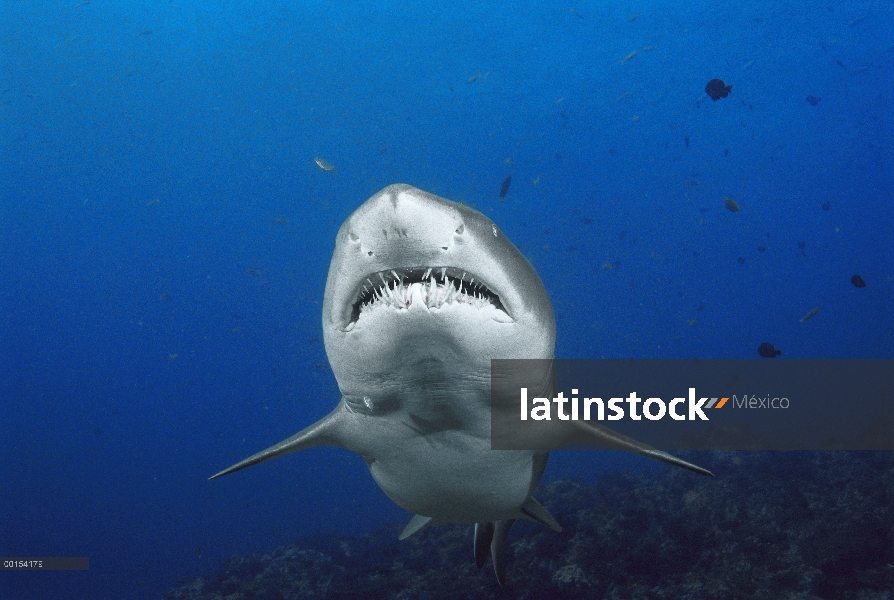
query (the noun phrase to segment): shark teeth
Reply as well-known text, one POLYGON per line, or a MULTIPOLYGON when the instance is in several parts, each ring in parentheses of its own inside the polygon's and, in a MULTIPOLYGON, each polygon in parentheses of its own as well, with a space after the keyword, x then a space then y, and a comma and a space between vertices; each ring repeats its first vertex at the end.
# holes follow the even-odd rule
POLYGON ((499 297, 478 279, 467 272, 453 267, 426 267, 388 269, 369 275, 362 283, 356 300, 352 306, 352 313, 349 326, 357 321, 362 311, 385 306, 397 309, 408 309, 413 303, 414 298, 423 300, 426 308, 441 308, 446 305, 463 304, 482 309, 493 308, 503 313, 496 319, 505 322, 511 320, 499 297))

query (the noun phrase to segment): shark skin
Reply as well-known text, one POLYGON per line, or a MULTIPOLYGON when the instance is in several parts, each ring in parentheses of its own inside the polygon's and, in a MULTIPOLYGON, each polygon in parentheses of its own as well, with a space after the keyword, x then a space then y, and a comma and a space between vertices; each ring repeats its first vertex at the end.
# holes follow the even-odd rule
MULTIPOLYGON (((291 437, 213 475, 213 479, 291 452, 323 445, 343 447, 364 457, 377 484, 396 504, 415 515, 400 536, 401 540, 435 523, 475 523, 474 558, 480 569, 490 552, 499 583, 505 583, 504 543, 513 521, 522 517, 561 532, 557 521, 532 497, 546 466, 548 451, 491 449, 490 359, 553 359, 556 322, 548 295, 534 268, 488 217, 468 206, 444 199, 405 184, 394 184, 375 194, 346 219, 338 233, 324 294, 323 323, 325 350, 343 398, 329 415, 291 437)), ((580 423, 575 439, 634 452, 707 475, 711 472, 618 434, 600 425, 580 423)))

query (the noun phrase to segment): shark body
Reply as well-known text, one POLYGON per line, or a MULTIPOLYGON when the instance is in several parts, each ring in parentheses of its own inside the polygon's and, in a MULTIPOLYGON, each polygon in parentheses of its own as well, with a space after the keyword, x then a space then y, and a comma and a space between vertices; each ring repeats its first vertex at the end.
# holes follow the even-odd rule
MULTIPOLYGON (((346 219, 338 232, 324 295, 323 318, 325 349, 343 398, 329 415, 293 436, 214 475, 212 479, 291 452, 322 445, 340 446, 363 456, 377 485, 397 504, 415 515, 399 537, 404 538, 434 523, 475 523, 474 557, 480 569, 490 552, 499 583, 504 583, 503 544, 514 519, 524 518, 561 531, 555 519, 532 497, 546 466, 548 450, 491 450, 490 376, 491 358, 551 359, 555 348, 555 320, 549 297, 534 268, 488 217, 470 207, 435 196, 405 184, 395 184, 375 194, 346 219)), ((599 426, 582 423, 574 441, 583 439, 608 447, 628 450, 709 475, 708 471, 599 426)))

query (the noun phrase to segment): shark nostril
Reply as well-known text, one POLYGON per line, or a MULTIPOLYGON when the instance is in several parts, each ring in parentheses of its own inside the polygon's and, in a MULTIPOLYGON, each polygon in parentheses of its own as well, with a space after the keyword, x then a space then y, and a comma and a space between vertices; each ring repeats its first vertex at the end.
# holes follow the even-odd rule
POLYGON ((464 226, 463 224, 459 224, 461 225, 456 229, 455 233, 459 235, 462 235, 464 232, 464 226))
POLYGON ((446 250, 444 251, 448 250, 448 247, 447 246, 442 246, 442 250, 446 250))
POLYGON ((350 241, 355 243, 359 241, 359 237, 356 233, 352 232, 349 235, 349 237, 350 241))

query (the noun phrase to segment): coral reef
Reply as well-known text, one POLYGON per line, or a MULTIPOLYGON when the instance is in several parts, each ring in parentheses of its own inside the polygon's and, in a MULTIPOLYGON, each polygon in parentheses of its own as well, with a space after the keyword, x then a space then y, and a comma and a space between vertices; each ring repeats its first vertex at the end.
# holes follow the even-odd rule
POLYGON ((516 522, 507 543, 507 586, 500 589, 489 566, 479 572, 472 561, 472 526, 445 525, 433 527, 399 543, 400 524, 360 537, 309 538, 266 555, 230 558, 214 576, 189 580, 164 595, 164 600, 226 600, 316 598, 348 599, 475 598, 734 599, 757 598, 871 600, 894 600, 894 454, 878 452, 718 452, 687 452, 684 458, 713 470, 717 478, 703 478, 682 470, 663 469, 645 473, 613 473, 602 476, 596 486, 563 479, 538 490, 537 497, 557 518, 565 530, 558 534, 526 522, 516 522))

